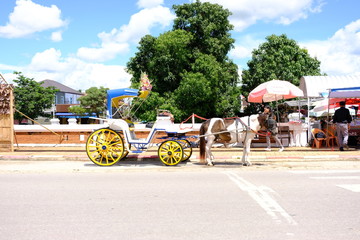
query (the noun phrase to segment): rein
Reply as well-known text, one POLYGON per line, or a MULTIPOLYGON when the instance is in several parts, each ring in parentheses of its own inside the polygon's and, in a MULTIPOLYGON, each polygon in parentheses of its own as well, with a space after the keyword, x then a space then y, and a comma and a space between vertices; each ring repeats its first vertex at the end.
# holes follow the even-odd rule
MULTIPOLYGON (((247 129, 246 133, 247 135, 247 132, 252 132, 260 136, 265 136, 265 137, 271 134, 268 132, 265 134, 259 133, 259 131, 254 131, 256 130, 251 129, 250 124, 250 115, 248 118, 248 124, 245 124, 242 120, 241 118, 237 117, 235 117, 237 121, 241 121, 240 122, 244 127, 245 125, 246 131, 247 129)), ((237 128, 238 124, 237 122, 236 125, 236 132, 238 132, 238 126, 237 128)), ((238 139, 238 136, 237 137, 238 139)), ((246 139, 246 136, 245 137, 246 139)))
MULTIPOLYGON (((236 132, 236 133, 240 132, 238 128, 239 122, 241 123, 245 130, 241 131, 242 132, 246 132, 245 139, 247 138, 247 134, 248 132, 252 132, 256 134, 262 136, 266 136, 270 134, 261 134, 257 131, 254 130, 250 128, 250 117, 248 117, 248 124, 245 124, 243 120, 241 118, 237 117, 233 117, 231 118, 222 118, 225 119, 236 119, 236 129, 234 130, 228 131, 230 130, 224 131, 208 134, 200 135, 197 137, 204 137, 218 134, 232 132, 236 132)), ((236 134, 237 138, 237 143, 238 141, 238 134, 236 134)))

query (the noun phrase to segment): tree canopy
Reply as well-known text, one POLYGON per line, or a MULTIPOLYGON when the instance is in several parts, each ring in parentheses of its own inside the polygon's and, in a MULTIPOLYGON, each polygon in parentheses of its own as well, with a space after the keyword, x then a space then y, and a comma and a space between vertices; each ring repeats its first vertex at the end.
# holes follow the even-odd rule
POLYGON ((228 19, 231 13, 217 4, 197 1, 191 4, 173 5, 177 17, 174 21, 173 30, 164 33, 157 37, 146 35, 139 41, 138 52, 130 60, 127 65, 128 72, 132 74, 132 87, 138 87, 141 73, 147 72, 153 86, 152 93, 145 103, 140 106, 137 116, 143 120, 154 120, 156 115, 149 112, 155 109, 167 109, 173 112, 176 120, 180 121, 194 113, 204 117, 225 116, 233 116, 239 112, 239 103, 238 72, 237 65, 226 57, 234 42, 229 33, 233 28, 228 19))
MULTIPOLYGON (((320 61, 315 58, 310 57, 306 49, 303 49, 299 47, 295 40, 290 39, 284 34, 279 36, 275 35, 271 35, 266 38, 266 42, 260 45, 258 49, 254 49, 252 53, 252 59, 247 64, 249 68, 242 72, 242 94, 247 97, 250 92, 259 85, 264 82, 275 79, 289 81, 295 85, 299 85, 299 81, 302 76, 314 75, 312 76, 321 75, 320 66, 320 61)), ((248 112, 253 110, 253 108, 249 107, 248 112)))
POLYGON ((252 53, 252 59, 247 63, 248 69, 243 71, 242 76, 242 81, 243 85, 242 88, 243 94, 247 96, 250 91, 260 84, 267 81, 275 79, 289 81, 295 85, 299 85, 299 81, 302 76, 309 75, 321 75, 320 68, 320 61, 315 58, 310 57, 306 49, 303 49, 299 47, 295 40, 290 39, 284 34, 279 36, 271 35, 266 38, 266 42, 260 45, 258 49, 254 49, 252 53))
MULTIPOLYGON (((37 82, 32 78, 28 78, 23 76, 21 72, 13 72, 17 75, 17 79, 12 80, 17 84, 14 90, 15 108, 22 113, 26 115, 32 119, 34 119, 40 116, 44 116, 44 110, 51 108, 54 104, 55 94, 58 90, 53 87, 47 87, 45 88, 41 86, 41 82, 37 82)), ((21 122, 25 117, 18 112, 16 110, 13 118, 21 122)))
MULTIPOLYGON (((95 87, 91 87, 85 91, 85 95, 80 97, 78 100, 80 101, 80 107, 86 109, 86 112, 91 113, 96 113, 96 116, 99 117, 102 115, 105 115, 106 107, 106 102, 107 92, 108 88, 101 87, 99 88, 95 87)), ((76 108, 73 108, 72 111, 75 112, 79 114, 83 114, 80 109, 76 108)))

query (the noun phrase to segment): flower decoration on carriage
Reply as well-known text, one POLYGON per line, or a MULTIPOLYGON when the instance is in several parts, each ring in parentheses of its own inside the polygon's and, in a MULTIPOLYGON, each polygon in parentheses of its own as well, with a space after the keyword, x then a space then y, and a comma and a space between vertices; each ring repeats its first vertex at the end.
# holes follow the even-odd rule
POLYGON ((146 73, 142 73, 141 78, 141 88, 140 86, 141 91, 151 91, 152 87, 152 86, 149 79, 147 74, 146 73))
POLYGON ((146 98, 150 92, 152 88, 152 86, 147 74, 146 73, 142 73, 141 75, 140 84, 139 97, 142 98, 146 98))

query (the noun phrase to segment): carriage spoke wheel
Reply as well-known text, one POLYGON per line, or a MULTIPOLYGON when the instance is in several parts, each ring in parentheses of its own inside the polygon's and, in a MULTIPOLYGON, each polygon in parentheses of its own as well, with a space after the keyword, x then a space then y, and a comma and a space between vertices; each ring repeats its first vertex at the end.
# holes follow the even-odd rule
MULTIPOLYGON (((124 151, 122 156, 121 159, 123 159, 127 157, 129 153, 129 152, 124 146, 124 151)), ((131 148, 131 144, 129 144, 128 148, 129 146, 129 151, 131 148)))
POLYGON ((158 150, 158 155, 161 161, 166 165, 170 166, 177 165, 183 158, 184 153, 182 145, 175 141, 169 140, 164 142, 160 145, 160 146, 158 150))
POLYGON ((183 140, 179 140, 179 141, 182 146, 184 153, 183 157, 181 161, 186 161, 191 157, 192 153, 192 149, 191 144, 188 140, 184 139, 183 140))
POLYGON ((124 148, 124 143, 122 137, 116 132, 110 129, 99 129, 92 133, 89 137, 86 144, 86 150, 87 154, 91 161, 100 166, 110 166, 115 164, 121 159, 127 155, 126 151, 124 148))

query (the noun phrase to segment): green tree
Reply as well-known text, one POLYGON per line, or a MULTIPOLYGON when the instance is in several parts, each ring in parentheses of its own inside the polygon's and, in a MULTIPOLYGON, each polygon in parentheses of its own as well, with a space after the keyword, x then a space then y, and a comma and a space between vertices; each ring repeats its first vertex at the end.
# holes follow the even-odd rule
POLYGON ((143 104, 139 109, 137 116, 156 116, 144 113, 158 108, 172 110, 176 121, 182 120, 193 113, 206 117, 221 116, 233 116, 238 113, 239 107, 238 73, 236 65, 226 55, 233 46, 234 41, 228 32, 234 28, 227 20, 231 13, 217 4, 203 3, 197 1, 191 4, 177 5, 172 6, 177 16, 174 22, 173 30, 163 33, 157 38, 147 35, 142 38, 135 57, 131 58, 127 65, 128 72, 132 74, 132 87, 137 87, 141 73, 146 71, 153 84, 153 93, 156 92, 151 101, 153 105, 143 104))
MULTIPOLYGON (((248 69, 244 70, 242 74, 242 93, 246 98, 250 92, 259 85, 264 82, 275 79, 289 81, 295 85, 299 85, 300 77, 308 75, 321 75, 320 68, 320 61, 315 58, 310 57, 306 49, 303 49, 299 47, 295 40, 290 39, 284 34, 279 36, 271 35, 266 38, 266 42, 260 45, 258 49, 253 50, 252 55, 252 59, 247 63, 248 69)), ((247 114, 257 112, 260 110, 256 104, 251 104, 246 110, 247 114)))
POLYGON ((105 115, 106 107, 106 102, 107 92, 108 88, 101 87, 99 88, 95 87, 91 87, 85 91, 85 95, 80 97, 78 100, 80 101, 80 106, 85 109, 86 109, 88 113, 96 113, 97 118, 98 117, 103 116, 105 115))
POLYGON ((157 39, 148 35, 143 38, 140 42, 139 52, 137 52, 135 57, 131 59, 128 65, 128 70, 133 74, 132 83, 137 87, 142 72, 146 72, 151 78, 151 81, 153 86, 153 90, 162 94, 166 92, 173 92, 179 85, 181 80, 180 75, 183 71, 189 68, 189 63, 191 55, 191 50, 189 47, 191 36, 191 34, 181 30, 175 30, 177 31, 172 31, 161 34, 157 39))
POLYGON ((44 110, 51 108, 54 104, 55 94, 58 90, 52 87, 45 88, 41 86, 41 82, 37 82, 32 78, 28 78, 23 76, 21 72, 14 72, 17 76, 17 78, 13 80, 16 84, 14 91, 15 106, 16 110, 14 114, 14 118, 20 122, 26 117, 19 113, 20 112, 26 115, 32 119, 34 119, 40 116, 45 116, 44 110))
POLYGON ((77 115, 86 115, 87 111, 84 107, 77 105, 73 106, 70 106, 69 108, 69 112, 73 113, 77 115))
POLYGON ((299 47, 295 40, 290 39, 284 34, 279 36, 271 35, 266 38, 266 42, 260 45, 258 49, 254 49, 252 53, 252 59, 247 63, 248 69, 243 71, 242 76, 242 90, 244 95, 248 96, 249 92, 262 83, 274 79, 285 80, 299 86, 300 77, 307 75, 321 75, 320 70, 320 61, 315 58, 310 57, 306 49, 303 49, 299 47))
POLYGON ((228 10, 217 4, 213 4, 206 2, 202 3, 198 0, 195 2, 190 4, 176 5, 173 8, 177 17, 174 21, 173 30, 181 29, 193 34, 193 39, 190 48, 197 50, 202 53, 212 55, 220 62, 224 60, 231 49, 235 40, 231 37, 230 32, 234 27, 229 23, 228 18, 231 14, 228 10))

